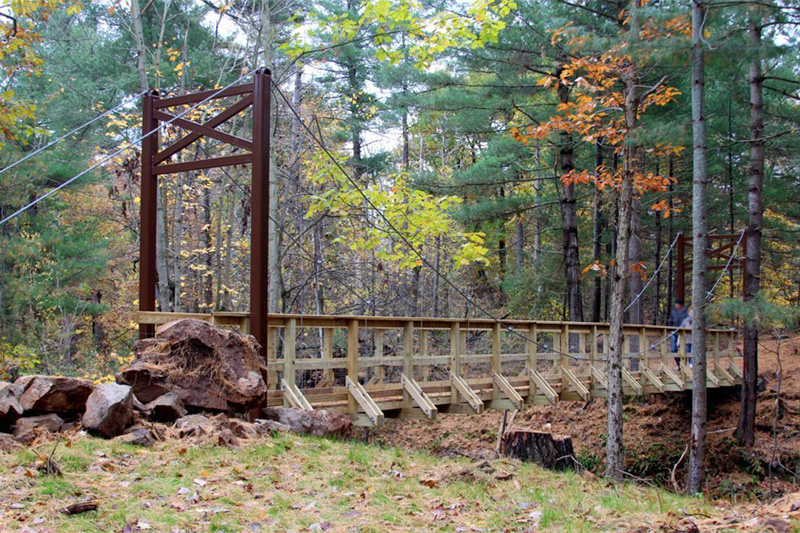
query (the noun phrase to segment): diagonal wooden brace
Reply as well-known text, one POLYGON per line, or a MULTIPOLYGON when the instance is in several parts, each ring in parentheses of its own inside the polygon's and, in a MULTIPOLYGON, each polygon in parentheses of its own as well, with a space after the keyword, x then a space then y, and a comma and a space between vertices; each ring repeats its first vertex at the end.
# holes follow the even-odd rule
POLYGON ((405 374, 401 374, 401 380, 403 387, 417 404, 427 417, 427 418, 432 420, 436 418, 438 411, 437 407, 433 403, 415 380, 408 378, 405 374))
POLYGON ((563 366, 560 367, 563 376, 565 377, 567 381, 575 390, 584 401, 588 401, 590 397, 590 392, 585 386, 570 370, 563 366))
POLYGON ((633 389, 636 396, 640 396, 642 393, 642 388, 641 384, 637 381, 629 371, 624 368, 621 368, 623 381, 629 385, 633 389))
POLYGON ((535 396, 537 391, 541 391, 551 404, 558 403, 559 397, 556 392, 543 376, 538 372, 533 370, 529 367, 526 367, 528 373, 536 386, 535 390, 530 392, 530 396, 531 398, 535 396))
POLYGON ((524 400, 506 378, 493 370, 493 381, 515 406, 515 408, 519 410, 523 408, 524 404, 524 400))
POLYGON ((455 374, 451 373, 451 383, 457 389, 459 393, 467 402, 474 411, 479 414, 483 412, 484 408, 483 402, 480 398, 463 378, 455 374))
POLYGON ((285 379, 281 379, 281 384, 284 394, 283 396, 284 402, 287 406, 306 411, 313 411, 313 407, 311 405, 295 384, 288 383, 285 379))
POLYGON ((349 376, 345 376, 345 383, 350 394, 364 411, 367 416, 372 423, 374 427, 378 427, 382 425, 384 420, 384 415, 383 413, 361 384, 352 380, 349 376))
POLYGON ((662 373, 676 385, 681 389, 685 389, 685 384, 683 380, 668 366, 662 362, 661 369, 662 373))
POLYGON ((597 368, 593 365, 591 365, 590 370, 591 370, 591 374, 596 383, 599 387, 608 390, 608 381, 606 377, 602 372, 602 371, 597 368))
POLYGON ((664 385, 662 381, 648 368, 644 368, 643 373, 644 377, 660 392, 664 392, 664 385))

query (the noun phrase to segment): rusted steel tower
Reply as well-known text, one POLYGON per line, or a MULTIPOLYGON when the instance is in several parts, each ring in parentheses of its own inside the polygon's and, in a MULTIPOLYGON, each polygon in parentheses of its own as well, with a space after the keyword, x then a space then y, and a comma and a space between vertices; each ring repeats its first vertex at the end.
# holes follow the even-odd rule
MULTIPOLYGON (((150 91, 144 96, 142 125, 143 135, 156 130, 161 122, 169 122, 186 131, 185 135, 161 150, 158 131, 142 139, 140 231, 139 311, 156 311, 156 212, 158 188, 158 176, 164 174, 246 164, 251 164, 251 268, 250 291, 250 330, 264 350, 267 341, 268 285, 268 242, 269 163, 270 91, 271 75, 267 69, 259 69, 254 74, 251 82, 221 90, 212 90, 168 98, 159 98, 157 91, 150 91), (173 163, 168 162, 172 157, 203 137, 215 139, 245 153, 207 159, 173 163), (239 100, 201 124, 169 113, 171 107, 194 104, 232 96, 240 96, 239 100), (215 129, 252 106, 252 139, 250 140, 215 129)), ((154 336, 155 325, 140 324, 140 338, 154 336)))

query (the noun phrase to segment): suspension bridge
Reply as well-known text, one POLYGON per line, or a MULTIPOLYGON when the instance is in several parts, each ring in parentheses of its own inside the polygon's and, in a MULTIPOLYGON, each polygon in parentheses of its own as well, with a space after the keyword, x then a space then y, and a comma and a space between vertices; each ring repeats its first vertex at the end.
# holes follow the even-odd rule
MULTIPOLYGON (((441 272, 439 277, 488 318, 389 317, 274 314, 267 313, 267 261, 270 99, 274 91, 299 120, 299 113, 265 69, 244 75, 224 88, 166 98, 151 90, 144 94, 142 133, 139 137, 0 221, 1 225, 141 142, 141 214, 138 324, 141 338, 154 336, 158 325, 187 317, 252 334, 262 348, 266 362, 262 372, 268 380, 268 405, 284 405, 306 410, 322 408, 349 414, 357 425, 380 426, 386 417, 434 418, 440 413, 480 413, 487 409, 520 409, 533 404, 556 404, 560 401, 583 401, 607 395, 610 324, 501 319, 482 308, 441 272), (170 313, 156 311, 156 211, 159 175, 249 164, 251 169, 251 203, 250 312, 170 313), (230 155, 172 162, 173 156, 204 137, 230 147, 230 155), (252 111, 252 138, 247 140, 217 128, 251 107, 252 111), (192 120, 191 112, 221 97, 238 99, 201 123, 192 120), (187 133, 164 148, 160 144, 159 131, 169 124, 187 133), (169 109, 190 106, 178 113, 169 109)), ((689 329, 640 324, 623 326, 623 394, 633 396, 690 390, 692 378, 689 329)), ((728 387, 740 384, 742 376, 734 329, 709 329, 707 387, 728 387)), ((721 260, 730 249, 728 261, 714 267, 722 272, 707 294, 709 300, 723 275, 742 264, 735 260, 743 235, 716 236, 727 243, 706 253, 721 260)), ((300 120, 307 133, 327 154, 369 205, 370 199, 304 121, 300 120)), ((691 266, 682 255, 691 241, 680 236, 669 246, 669 255, 678 244, 679 290, 683 292, 684 269, 691 266)), ((122 103, 25 157, 29 158, 121 107, 122 103)), ((386 219, 387 226, 430 268, 436 268, 386 219)), ((22 160, 0 170, 4 173, 22 160)), ((633 298, 638 301, 648 286, 633 298)))

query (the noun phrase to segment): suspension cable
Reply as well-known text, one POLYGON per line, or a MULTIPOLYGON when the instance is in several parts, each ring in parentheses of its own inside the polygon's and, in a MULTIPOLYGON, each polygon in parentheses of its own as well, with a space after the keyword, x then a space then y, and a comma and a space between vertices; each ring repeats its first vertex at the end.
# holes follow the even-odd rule
POLYGON ((52 189, 43 195, 37 198, 0 221, 0 226, 51 196, 93 170, 103 165, 118 155, 122 153, 149 136, 213 99, 222 92, 230 88, 252 73, 248 72, 226 86, 219 89, 194 105, 165 122, 160 122, 157 127, 142 135, 93 165, 74 176, 60 185, 52 189))
POLYGON ((673 241, 664 257, 658 266, 656 270, 650 277, 647 282, 641 290, 629 304, 624 310, 623 312, 627 312, 639 299, 645 292, 649 286, 655 278, 661 269, 664 265, 667 259, 671 254, 673 249, 681 235, 679 234, 673 241))
POLYGON ((110 109, 79 126, 60 136, 44 146, 28 154, 16 161, 1 169, 0 170, 0 175, 8 171, 27 160, 48 149, 68 137, 87 127, 101 119, 113 113, 137 99, 143 96, 148 91, 144 91, 125 100, 115 107, 110 109))

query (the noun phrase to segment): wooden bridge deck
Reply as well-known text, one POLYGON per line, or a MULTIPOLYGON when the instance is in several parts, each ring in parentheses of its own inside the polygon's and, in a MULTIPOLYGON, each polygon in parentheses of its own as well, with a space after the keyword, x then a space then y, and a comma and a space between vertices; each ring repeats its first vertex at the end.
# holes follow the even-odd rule
MULTIPOLYGON (((269 331, 266 369, 269 405, 283 405, 306 409, 322 408, 351 415, 356 425, 379 426, 386 417, 435 418, 439 412, 479 413, 486 409, 521 409, 530 404, 554 404, 560 401, 583 401, 608 394, 606 369, 609 324, 518 320, 470 319, 272 314, 268 318, 269 331)), ((672 354, 670 336, 674 328, 645 325, 625 325, 624 393, 634 396, 691 389, 690 354, 685 353, 690 330, 678 330, 680 349, 672 354)), ((727 387, 742 383, 734 330, 709 329, 708 387, 727 387)), ((141 312, 136 316, 140 324, 162 324, 181 318, 193 318, 249 332, 248 313, 175 313, 141 312)))

